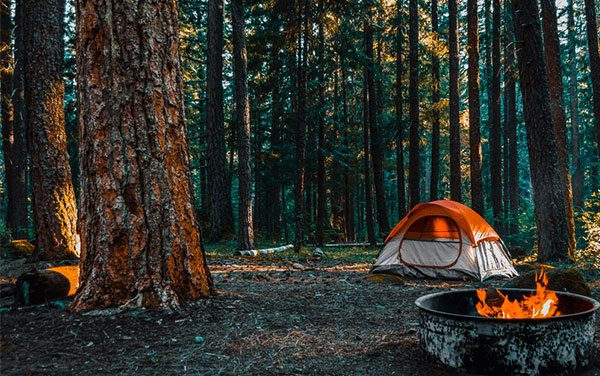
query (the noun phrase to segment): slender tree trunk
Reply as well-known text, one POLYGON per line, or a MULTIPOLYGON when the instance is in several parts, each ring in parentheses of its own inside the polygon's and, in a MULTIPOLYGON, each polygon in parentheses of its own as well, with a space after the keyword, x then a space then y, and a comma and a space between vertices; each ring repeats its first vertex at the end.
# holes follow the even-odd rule
POLYGON ((600 158, 600 50, 598 32, 598 27, 596 15, 595 0, 584 0, 586 19, 589 58, 593 97, 593 104, 595 131, 595 135, 598 158, 600 158))
POLYGON ((26 0, 24 4, 25 90, 28 127, 31 184, 36 245, 33 259, 60 259, 80 256, 80 241, 76 226, 77 222, 77 209, 66 147, 65 116, 63 105, 64 93, 63 71, 64 67, 64 17, 65 5, 64 0, 48 0, 40 1, 26 0))
POLYGON ((282 234, 281 221, 282 217, 281 212, 281 194, 283 183, 281 175, 281 164, 280 160, 281 154, 281 128, 280 117, 283 112, 279 88, 281 82, 279 76, 281 72, 280 65, 278 58, 278 52, 273 45, 271 53, 271 61, 273 65, 273 84, 271 88, 272 101, 271 110, 272 121, 271 132, 271 146, 275 155, 273 159, 273 180, 272 191, 270 199, 273 203, 273 239, 279 240, 282 234))
POLYGON ((239 204, 238 209, 238 249, 254 249, 254 242, 252 208, 252 179, 250 157, 251 144, 250 133, 250 117, 248 93, 247 68, 247 57, 244 26, 244 0, 232 0, 232 7, 234 60, 236 112, 238 135, 237 139, 238 143, 239 204))
POLYGON ((563 188, 564 200, 567 222, 569 230, 569 236, 570 256, 575 249, 575 232, 573 212, 570 169, 568 150, 568 143, 566 127, 566 119, 564 105, 564 93, 562 83, 562 69, 560 59, 560 51, 557 24, 556 8, 554 0, 541 0, 542 22, 544 46, 551 103, 554 132, 556 139, 560 175, 563 188))
POLYGON ((12 212, 9 225, 14 239, 27 239, 29 223, 28 186, 28 161, 27 138, 24 77, 24 33, 23 0, 16 0, 15 13, 14 46, 13 90, 12 95, 13 117, 12 125, 13 133, 13 140, 11 152, 13 168, 16 174, 9 183, 8 170, 6 170, 7 182, 7 189, 13 192, 8 194, 9 200, 7 209, 12 212), (9 184, 13 188, 8 188, 9 184))
POLYGON ((468 16, 468 57, 469 113, 470 165, 472 208, 481 215, 484 215, 481 166, 481 147, 479 84, 479 41, 477 0, 468 0, 467 6, 468 16))
POLYGON ((461 160, 460 131, 460 115, 459 102, 460 98, 459 91, 459 68, 458 61, 459 57, 458 44, 458 21, 457 0, 448 0, 449 18, 449 69, 450 125, 450 180, 451 200, 458 202, 462 202, 461 187, 461 168, 460 164, 461 160))
POLYGON ((178 12, 176 3, 161 3, 145 0, 121 0, 108 10, 102 0, 86 1, 79 0, 76 4, 78 40, 77 47, 80 117, 82 189, 82 210, 81 225, 83 250, 80 265, 80 287, 70 308, 77 311, 116 306, 137 298, 147 308, 176 308, 186 301, 207 297, 214 293, 212 280, 205 261, 203 245, 195 216, 184 111, 182 74, 179 62, 178 12))
POLYGON ((418 7, 417 0, 409 0, 409 24, 409 62, 410 66, 409 89, 410 136, 409 145, 409 209, 411 209, 420 202, 420 191, 419 187, 420 177, 419 127, 419 114, 418 77, 419 73, 418 66, 418 40, 419 34, 418 27, 418 7))
MULTIPOLYGON (((318 121, 318 140, 317 149, 318 156, 317 187, 317 201, 316 241, 318 245, 322 245, 324 241, 323 231, 324 231, 325 220, 327 216, 326 202, 325 175, 325 158, 324 154, 325 140, 325 126, 324 121, 325 113, 320 109, 325 105, 324 86, 324 42, 324 29, 323 22, 319 20, 319 27, 318 36, 319 40, 318 45, 318 98, 319 102, 318 121)), ((323 0, 319 1, 320 10, 322 13, 323 7, 323 0)))
POLYGON ((374 74, 376 69, 376 65, 373 54, 373 33, 371 24, 365 26, 366 49, 365 53, 367 60, 367 65, 366 70, 368 85, 369 99, 368 103, 369 109, 369 124, 370 130, 371 149, 377 208, 377 216, 379 227, 379 233, 384 234, 389 233, 389 223, 385 198, 384 176, 383 165, 383 155, 377 122, 377 108, 376 89, 374 79, 374 74))
POLYGON ((571 127, 571 137, 572 167, 574 172, 572 178, 573 200, 574 207, 579 209, 583 208, 583 175, 581 166, 580 155, 579 127, 578 108, 577 71, 577 65, 575 48, 576 46, 576 35, 574 17, 574 0, 569 0, 568 3, 568 54, 570 63, 569 66, 569 83, 571 127))
POLYGON ((397 0, 398 22, 396 37, 396 99, 395 97, 396 129, 397 134, 396 141, 396 167, 397 183, 398 205, 398 220, 402 219, 406 214, 405 175, 403 141, 404 135, 403 112, 403 106, 402 97, 403 93, 402 78, 403 65, 402 58, 402 42, 403 34, 401 16, 402 0, 397 0))
POLYGON ((537 0, 513 0, 513 12, 521 86, 523 94, 523 105, 531 170, 531 181, 533 186, 535 211, 539 246, 538 261, 545 262, 568 258, 569 239, 560 174, 558 167, 557 147, 552 124, 552 113, 539 19, 537 0))
MULTIPOLYGON (((437 51, 432 51, 432 79, 433 83, 432 88, 432 103, 435 109, 432 124, 431 147, 431 168, 430 191, 430 201, 438 200, 439 182, 439 163, 440 157, 439 153, 440 135, 440 126, 438 104, 440 100, 440 96, 439 92, 440 86, 440 78, 439 55, 437 51)), ((437 39, 439 38, 438 25, 438 0, 431 0, 431 15, 432 31, 437 39)))
POLYGON ((376 244, 375 228, 374 224, 373 215, 372 188, 370 166, 369 128, 369 95, 367 73, 368 69, 365 67, 363 93, 363 136, 364 154, 363 158, 364 162, 365 196, 366 213, 367 233, 367 237, 368 243, 372 245, 376 244))
POLYGON ((28 215, 27 162, 26 131, 24 120, 23 41, 23 21, 22 0, 17 0, 15 16, 15 39, 14 48, 11 48, 11 30, 13 25, 10 14, 11 1, 3 0, 0 4, 0 66, 1 104, 2 126, 2 140, 4 156, 7 212, 6 221, 7 227, 13 239, 27 239, 28 215), (10 51, 14 49, 14 61, 10 55, 10 51))
POLYGON ((208 4, 207 51, 207 90, 206 94, 207 110, 207 127, 208 182, 210 195, 210 217, 211 227, 208 240, 215 241, 233 236, 235 232, 233 214, 231 203, 231 184, 227 165, 225 143, 225 133, 223 119, 223 95, 222 80, 223 60, 222 56, 223 44, 223 0, 209 0, 208 4))
POLYGON ((516 90, 515 75, 515 59, 514 50, 515 52, 514 33, 514 29, 512 17, 511 5, 509 1, 505 2, 506 28, 506 35, 505 60, 506 64, 505 77, 507 97, 507 118, 509 145, 509 177, 510 215, 511 225, 509 230, 510 234, 514 234, 518 232, 517 220, 520 204, 519 179, 518 169, 517 130, 516 90))
POLYGON ((300 7, 299 18, 299 24, 303 41, 299 46, 300 60, 298 68, 298 114, 296 136, 296 149, 295 153, 296 157, 296 170, 294 191, 295 213, 295 234, 294 247, 296 252, 300 252, 303 242, 304 234, 303 230, 304 218, 304 193, 305 171, 306 137, 306 93, 307 87, 306 80, 306 76, 308 44, 308 12, 309 0, 299 0, 304 5, 300 7), (304 25, 302 20, 304 17, 304 25))
POLYGON ((500 72, 501 68, 500 61, 500 4, 499 0, 492 0, 493 7, 492 18, 493 25, 492 30, 492 50, 491 54, 492 58, 491 95, 488 100, 491 112, 489 136, 490 150, 490 165, 491 185, 492 203, 494 219, 494 229, 502 234, 504 231, 502 216, 503 211, 502 198, 501 130, 500 101, 500 72))
MULTIPOLYGON (((354 201, 356 181, 355 176, 355 170, 350 167, 345 168, 344 176, 346 188, 346 209, 344 217, 344 221, 346 230, 346 242, 356 241, 355 210, 355 205, 354 201)), ((344 131, 344 136, 347 141, 349 136, 348 131, 349 120, 348 119, 348 103, 346 83, 347 83, 347 77, 345 61, 343 54, 339 54, 340 61, 341 79, 342 107, 343 118, 342 123, 344 131)), ((355 166, 357 161, 353 158, 346 157, 345 160, 347 166, 355 166)), ((352 151, 351 146, 349 144, 348 147, 349 151, 352 151)))

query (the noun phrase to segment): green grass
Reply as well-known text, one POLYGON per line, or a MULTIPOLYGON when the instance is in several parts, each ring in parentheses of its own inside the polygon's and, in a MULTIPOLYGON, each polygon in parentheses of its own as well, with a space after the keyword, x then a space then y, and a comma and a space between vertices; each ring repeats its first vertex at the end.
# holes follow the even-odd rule
MULTIPOLYGON (((327 257, 323 258, 323 261, 335 261, 347 263, 373 263, 381 250, 377 247, 366 247, 332 248, 320 247, 326 253, 327 257)), ((283 259, 296 262, 300 262, 313 256, 316 247, 308 247, 304 246, 299 254, 292 249, 281 252, 277 252, 265 255, 259 255, 255 257, 258 260, 278 260, 283 259)), ((232 240, 205 244, 206 254, 212 258, 219 258, 237 256, 237 243, 232 240)), ((278 247, 284 245, 283 243, 276 243, 261 241, 256 244, 255 249, 260 249, 278 247)))

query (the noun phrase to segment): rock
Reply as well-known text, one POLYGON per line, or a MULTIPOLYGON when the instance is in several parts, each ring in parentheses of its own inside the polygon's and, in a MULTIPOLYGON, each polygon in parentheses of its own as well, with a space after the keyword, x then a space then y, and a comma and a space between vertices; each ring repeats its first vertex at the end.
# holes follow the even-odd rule
POLYGON ((324 251, 323 252, 320 248, 316 248, 313 255, 319 257, 327 257, 327 256, 324 251))
POLYGON ((2 248, 5 252, 14 257, 28 257, 32 255, 34 251, 34 247, 29 241, 25 240, 14 240, 9 243, 3 245, 2 248))
POLYGON ((398 276, 389 274, 376 273, 378 274, 368 274, 360 278, 369 280, 373 282, 386 284, 390 284, 403 285, 404 283, 402 278, 398 276))
MULTIPOLYGON (((548 279, 548 289, 556 291, 567 291, 573 293, 587 296, 591 296, 591 291, 589 286, 584 280, 580 272, 576 268, 564 269, 556 268, 554 269, 545 269, 548 279)), ((532 270, 517 277, 505 284, 504 287, 508 287, 534 289, 536 288, 536 283, 535 278, 536 274, 536 270, 532 270)))
POLYGON ((306 268, 301 264, 297 263, 293 263, 292 266, 295 269, 303 270, 306 268))

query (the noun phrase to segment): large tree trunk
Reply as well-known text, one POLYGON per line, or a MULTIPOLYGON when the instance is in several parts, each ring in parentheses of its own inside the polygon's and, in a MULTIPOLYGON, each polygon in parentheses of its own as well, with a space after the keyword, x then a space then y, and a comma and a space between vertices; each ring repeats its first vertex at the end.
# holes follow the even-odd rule
POLYGON ((137 297, 145 308, 174 308, 186 301, 207 297, 214 293, 212 280, 205 261, 203 245, 194 212, 194 203, 189 164, 189 156, 184 112, 182 75, 179 63, 178 11, 175 3, 159 3, 147 0, 121 0, 108 10, 102 0, 79 0, 76 7, 78 39, 77 50, 81 138, 82 204, 81 229, 83 250, 80 265, 80 287, 71 306, 71 310, 80 311, 121 305, 137 297))
POLYGON ((479 86, 479 44, 478 21, 477 0, 468 0, 467 6, 468 10, 468 54, 469 116, 470 164, 471 190, 472 208, 481 215, 484 215, 481 166, 481 146, 479 86))
POLYGON ((304 41, 299 46, 299 52, 300 60, 298 68, 298 98, 297 125, 295 143, 296 170, 294 190, 295 214, 295 234, 294 247, 296 252, 300 252, 303 243, 304 233, 304 194, 305 172, 306 138, 306 93, 307 89, 306 76, 307 63, 308 41, 308 14, 309 0, 298 0, 304 5, 300 7, 299 17, 300 39, 304 41), (304 23, 301 21, 304 17, 304 23))
POLYGON ((493 0, 492 23, 492 49, 491 54, 492 66, 491 87, 491 95, 488 99, 488 103, 491 113, 491 118, 489 122, 490 166, 492 204, 494 220, 493 223, 495 230, 502 234, 504 228, 502 218, 503 209, 502 200, 502 175, 501 142, 500 90, 501 69, 500 58, 500 4, 499 0, 493 0))
POLYGON ((396 36, 396 94, 395 103, 396 125, 396 167, 397 183, 398 205, 398 220, 401 220, 406 214, 405 175, 403 141, 404 135, 403 112, 403 106, 402 97, 403 93, 402 78, 403 65, 402 58, 402 27, 401 14, 402 0, 397 0, 397 12, 398 22, 396 36))
POLYGON ((548 81, 551 103, 554 132, 556 140, 558 155, 559 170, 563 187, 564 201, 567 222, 569 230, 569 237, 570 255, 575 249, 575 233, 572 198, 570 168, 567 141, 566 121, 564 105, 564 93, 562 83, 562 69, 560 59, 560 51, 557 24, 556 8, 554 0, 541 0, 542 20, 544 47, 548 77, 548 81))
POLYGON ((543 49, 537 0, 513 0, 513 13, 521 86, 523 94, 523 107, 527 136, 535 212, 539 245, 538 260, 542 262, 564 259, 568 258, 569 236, 558 163, 556 140, 554 134, 546 68, 543 49))
POLYGON ((389 233, 389 223, 385 198, 383 162, 384 157, 383 155, 377 122, 377 108, 376 89, 374 79, 374 74, 376 69, 376 65, 373 54, 373 32, 371 24, 365 26, 366 49, 365 53, 367 60, 367 65, 366 69, 368 85, 369 99, 369 126, 371 145, 371 153, 373 166, 373 170, 377 209, 377 216, 379 227, 379 233, 384 234, 389 233))
POLYGON ((584 0, 585 7, 588 45, 588 49, 590 66, 590 72, 592 84, 595 131, 595 135, 598 158, 600 158, 600 50, 598 34, 598 28, 596 15, 595 0, 584 0))
POLYGON ((449 119, 450 145, 450 182, 451 200, 458 202, 462 202, 461 187, 461 170, 460 119, 459 102, 460 98, 459 91, 459 66, 458 62, 459 56, 458 43, 458 21, 457 0, 448 0, 449 16, 449 99, 450 115, 449 119))
MULTIPOLYGON (((431 168, 430 191, 430 201, 438 200, 439 182, 439 163, 440 157, 439 153, 440 135, 440 126, 438 104, 440 100, 440 96, 439 92, 440 86, 440 76, 439 55, 438 51, 432 51, 432 61, 431 65, 433 86, 432 87, 432 104, 435 109, 432 123, 431 146, 431 168)), ((431 0, 431 17, 432 31, 437 40, 439 36, 438 31, 438 4, 437 0, 431 0)))
POLYGON ((223 48, 223 0, 208 0, 207 53, 206 116, 208 168, 208 179, 210 202, 210 219, 211 227, 208 240, 215 241, 225 238, 231 238, 235 233, 233 213, 231 202, 231 183, 226 160, 225 133, 223 119, 223 95, 222 80, 223 60, 222 56, 223 48))
MULTIPOLYGON (((325 140, 325 126, 324 122, 325 112, 320 109, 325 105, 324 84, 324 72, 325 68, 324 63, 324 25, 320 19, 318 35, 319 39, 318 50, 318 93, 319 109, 317 113, 318 118, 317 153, 318 158, 317 179, 317 209, 316 232, 316 241, 317 245, 323 245, 324 239, 323 233, 325 224, 325 219, 327 218, 325 177, 325 158, 324 154, 325 140)), ((323 11, 323 0, 318 4, 323 11)))
POLYGON ((367 74, 367 68, 365 68, 364 76, 363 95, 363 141, 364 153, 363 157, 364 165, 364 177, 366 213, 367 237, 369 244, 374 245, 376 244, 375 228, 374 223, 373 216, 372 187, 370 167, 370 159, 369 134, 369 96, 367 74))
POLYGON ((419 141, 419 103, 418 88, 419 84, 418 79, 419 72, 418 67, 418 39, 419 35, 418 24, 418 7, 417 0, 409 0, 409 62, 410 66, 409 89, 410 136, 409 143, 409 209, 411 209, 420 202, 420 191, 419 187, 420 179, 420 164, 419 141))
POLYGON ((244 0, 232 0, 232 6, 234 61, 236 108, 236 116, 238 135, 237 139, 238 149, 239 202, 238 211, 238 249, 245 250, 254 248, 254 240, 252 210, 252 179, 250 157, 251 144, 250 135, 250 114, 248 94, 247 69, 247 56, 244 27, 244 0))
POLYGON ((571 126, 571 146, 572 158, 571 162, 573 171, 572 182, 573 201, 574 207, 579 209, 583 208, 583 175, 581 166, 580 155, 579 126, 578 108, 577 71, 577 64, 575 48, 576 48, 576 34, 574 18, 574 0, 568 0, 568 18, 567 22, 568 36, 569 77, 569 87, 571 126))
POLYGON ((25 89, 28 126, 28 135, 30 163, 30 173, 36 246, 32 259, 60 259, 80 256, 80 241, 77 232, 77 210, 70 170, 65 129, 64 92, 63 72, 64 68, 64 17, 65 5, 64 0, 45 0, 41 1, 25 0, 24 5, 25 89))

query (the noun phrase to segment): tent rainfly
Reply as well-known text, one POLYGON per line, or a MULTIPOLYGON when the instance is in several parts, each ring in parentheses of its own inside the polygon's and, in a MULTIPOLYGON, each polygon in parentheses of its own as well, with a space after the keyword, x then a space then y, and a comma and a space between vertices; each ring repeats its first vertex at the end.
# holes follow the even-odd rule
POLYGON ((493 276, 510 277, 518 275, 510 260, 509 254, 498 234, 480 215, 465 205, 449 200, 440 200, 416 205, 395 227, 388 236, 383 248, 370 272, 393 274, 403 276, 422 278, 462 279, 466 277, 484 280, 493 276))

